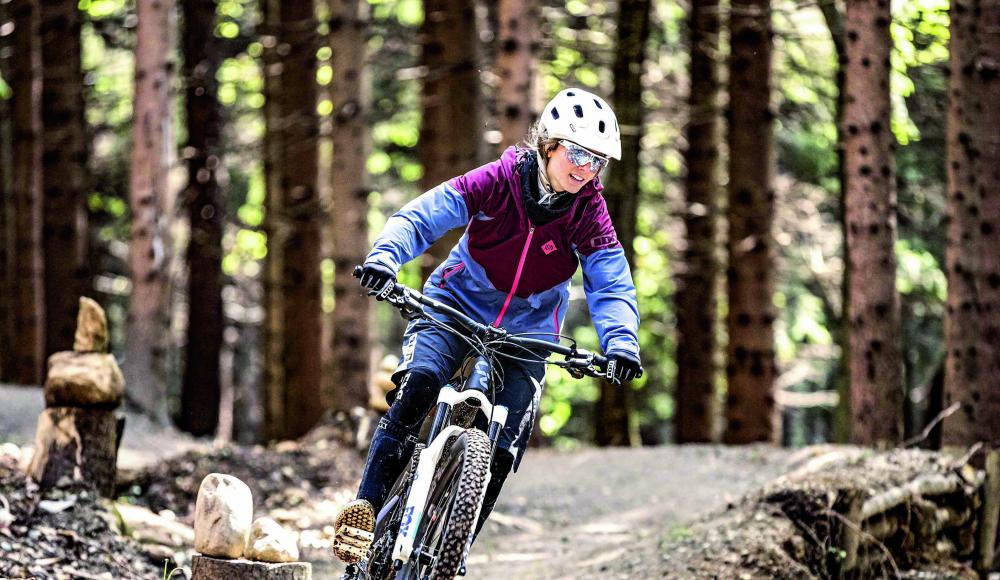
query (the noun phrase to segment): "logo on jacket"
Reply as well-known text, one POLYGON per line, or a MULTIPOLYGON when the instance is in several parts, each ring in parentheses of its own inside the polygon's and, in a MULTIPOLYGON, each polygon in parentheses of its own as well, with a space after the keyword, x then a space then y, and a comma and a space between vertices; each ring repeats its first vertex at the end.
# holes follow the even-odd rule
POLYGON ((550 240, 541 247, 545 255, 551 254, 553 252, 557 249, 554 241, 550 240))

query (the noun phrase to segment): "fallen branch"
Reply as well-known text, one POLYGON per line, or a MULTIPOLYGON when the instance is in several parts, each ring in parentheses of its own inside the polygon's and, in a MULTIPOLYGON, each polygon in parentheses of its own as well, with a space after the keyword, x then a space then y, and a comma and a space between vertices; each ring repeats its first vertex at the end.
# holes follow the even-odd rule
POLYGON ((872 497, 864 502, 861 512, 861 521, 865 520, 877 515, 882 514, 891 509, 909 501, 916 496, 939 495, 953 492, 959 488, 960 484, 955 477, 935 474, 920 477, 904 485, 886 491, 872 497))
POLYGON ((927 424, 920 434, 902 442, 899 447, 907 448, 927 439, 935 427, 946 418, 958 411, 961 407, 960 402, 956 402, 947 408, 943 410, 931 421, 927 424))

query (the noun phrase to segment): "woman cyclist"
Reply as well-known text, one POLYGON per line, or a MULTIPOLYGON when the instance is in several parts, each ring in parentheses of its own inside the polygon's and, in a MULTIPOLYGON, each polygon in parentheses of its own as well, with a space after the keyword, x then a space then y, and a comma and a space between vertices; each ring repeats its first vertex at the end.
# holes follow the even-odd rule
MULTIPOLYGON (((631 272, 607 211, 598 175, 610 158, 621 159, 620 134, 616 116, 604 99, 576 88, 563 90, 547 104, 522 147, 509 147, 498 160, 454 178, 419 196, 390 217, 363 265, 361 284, 377 295, 392 284, 401 266, 418 256, 449 230, 463 226, 465 234, 427 281, 423 293, 479 320, 515 333, 542 333, 556 342, 568 306, 570 278, 582 264, 585 294, 602 349, 609 360, 608 377, 615 383, 626 383, 641 372, 637 335, 639 318, 631 272)), ((375 517, 410 456, 422 422, 436 400, 440 389, 453 375, 468 353, 468 346, 453 335, 419 319, 410 324, 404 334, 401 363, 392 378, 398 387, 388 395, 391 405, 374 434, 357 498, 346 506, 335 522, 334 554, 347 564, 359 561, 370 546, 375 517)), ((500 436, 476 530, 477 535, 494 506, 506 477, 520 463, 545 375, 544 363, 502 359, 503 383, 494 401, 509 408, 508 421, 500 436)))

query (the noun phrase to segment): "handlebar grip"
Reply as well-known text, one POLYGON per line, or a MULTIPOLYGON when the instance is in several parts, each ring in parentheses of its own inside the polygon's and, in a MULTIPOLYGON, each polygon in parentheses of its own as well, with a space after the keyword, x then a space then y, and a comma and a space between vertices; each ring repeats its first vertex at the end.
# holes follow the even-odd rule
POLYGON ((363 268, 361 265, 357 265, 354 269, 352 275, 356 278, 360 279, 362 276, 363 268))

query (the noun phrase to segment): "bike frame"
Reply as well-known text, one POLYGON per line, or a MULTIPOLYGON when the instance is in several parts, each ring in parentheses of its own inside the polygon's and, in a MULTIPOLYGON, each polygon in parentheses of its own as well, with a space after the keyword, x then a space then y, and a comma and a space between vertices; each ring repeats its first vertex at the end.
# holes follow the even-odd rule
MULTIPOLYGON (((488 396, 492 382, 493 362, 481 353, 474 361, 471 373, 463 382, 463 387, 460 391, 448 384, 439 391, 437 407, 426 446, 421 452, 409 490, 392 552, 393 567, 398 570, 414 557, 414 547, 435 472, 449 439, 475 427, 467 428, 450 423, 454 406, 463 403, 476 407, 478 412, 484 414, 488 423, 487 435, 491 443, 491 461, 501 431, 509 418, 506 406, 493 404, 488 396)), ((578 378, 584 376, 604 377, 594 366, 608 367, 606 358, 576 347, 575 342, 571 347, 525 336, 510 336, 504 329, 478 323, 459 311, 404 286, 396 284, 385 288, 377 294, 378 299, 387 301, 400 310, 406 318, 431 318, 425 307, 447 314, 459 326, 451 326, 451 331, 481 338, 483 347, 490 346, 498 351, 506 343, 528 350, 537 350, 566 356, 565 362, 556 363, 578 378)), ((486 478, 477 507, 474 521, 478 519, 491 474, 487 469, 486 478)), ((379 522, 388 514, 400 496, 394 496, 382 509, 378 518, 379 522)), ((356 267, 353 275, 360 278, 360 267, 356 267)), ((466 550, 471 542, 474 532, 470 532, 466 550)))

